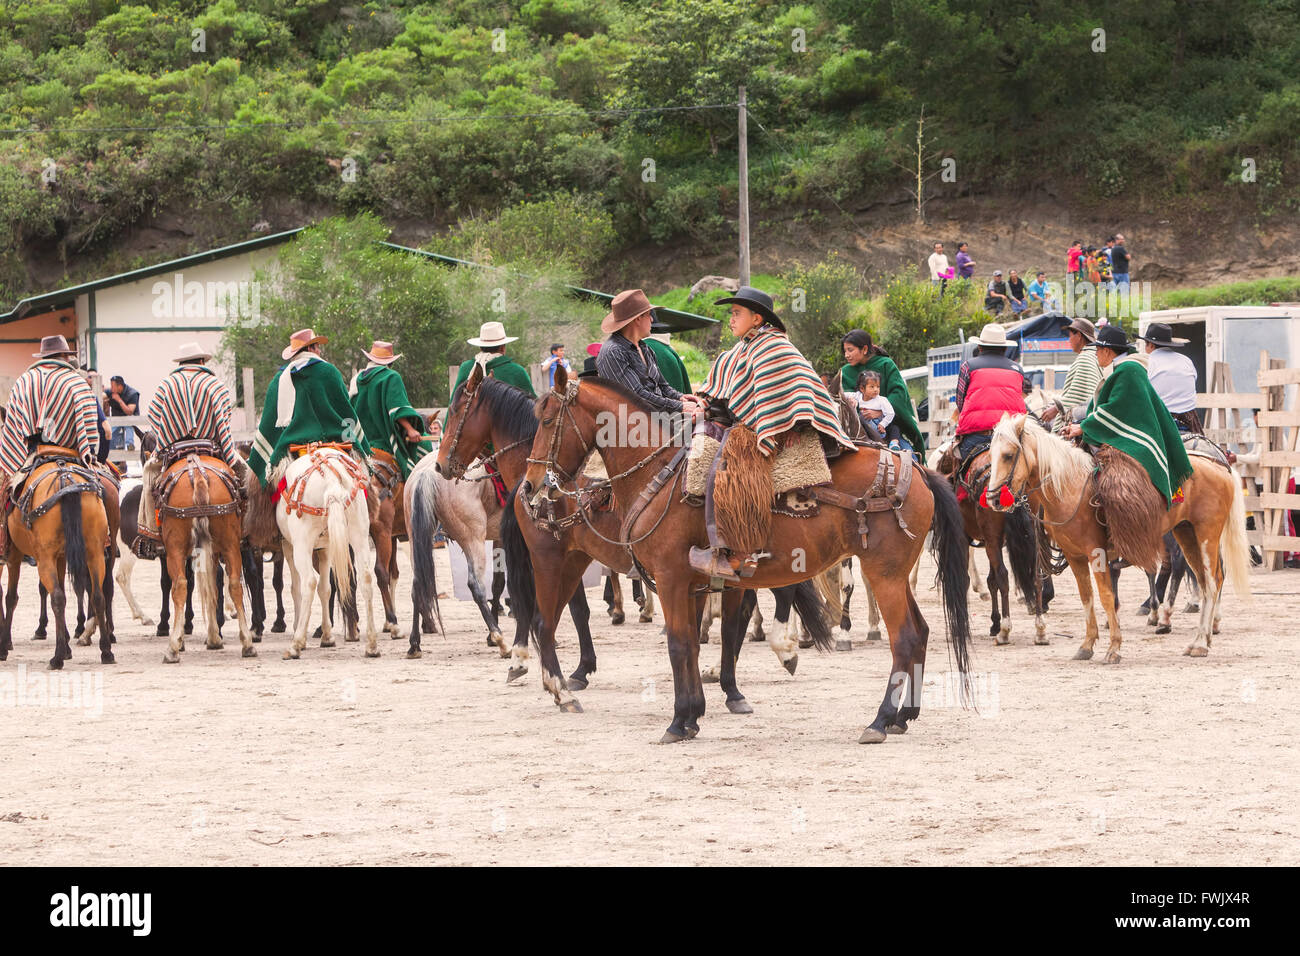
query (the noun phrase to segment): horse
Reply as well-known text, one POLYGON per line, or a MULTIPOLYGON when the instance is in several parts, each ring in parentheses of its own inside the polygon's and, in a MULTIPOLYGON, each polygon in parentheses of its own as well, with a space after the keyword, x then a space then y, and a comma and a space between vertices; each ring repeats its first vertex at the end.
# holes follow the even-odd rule
POLYGON ((18 601, 19 576, 24 556, 35 558, 40 579, 49 593, 56 627, 56 647, 48 668, 62 669, 64 661, 71 658, 69 634, 65 619, 66 603, 65 578, 70 571, 73 586, 89 594, 91 609, 100 630, 101 663, 115 663, 111 647, 113 636, 109 603, 111 599, 110 531, 106 486, 113 489, 112 506, 117 507, 115 488, 107 478, 84 465, 74 451, 56 446, 38 445, 36 459, 24 484, 20 502, 6 518, 11 542, 8 558, 8 585, 4 618, 0 625, 0 661, 6 660, 12 645, 12 621, 18 601))
MULTIPOLYGON (((1035 511, 1042 510, 1042 523, 1067 560, 1077 582, 1086 617, 1085 639, 1073 659, 1091 660, 1098 632, 1090 574, 1109 624, 1109 644, 1104 663, 1119 663, 1122 638, 1107 552, 1113 544, 1093 502, 1095 460, 1084 451, 1021 415, 1004 417, 994 430, 988 499, 994 508, 1005 509, 1001 489, 1006 489, 1017 504, 1026 500, 1035 511)), ((1244 497, 1236 472, 1199 456, 1190 456, 1194 474, 1183 485, 1184 500, 1172 504, 1164 515, 1153 515, 1161 534, 1173 531, 1202 590, 1201 612, 1196 637, 1183 654, 1201 658, 1208 654, 1226 576, 1237 594, 1249 598, 1249 546, 1246 538, 1244 497)), ((1165 622, 1172 611, 1172 593, 1160 612, 1165 622)))
MULTIPOLYGON (((885 448, 859 446, 830 460, 833 489, 816 488, 817 514, 797 518, 772 513, 766 560, 742 584, 747 589, 780 586, 802 581, 856 553, 875 592, 890 634, 893 666, 887 690, 875 718, 859 738, 862 743, 881 743, 919 716, 923 667, 929 630, 907 581, 924 545, 925 530, 932 527, 951 646, 958 667, 963 700, 968 694, 967 544, 954 494, 942 477, 885 448), (892 489, 884 498, 868 495, 872 486, 892 489)), ((629 440, 637 433, 650 433, 630 423, 658 420, 653 411, 620 385, 597 378, 570 382, 564 370, 557 370, 554 387, 536 402, 539 426, 517 504, 531 517, 541 517, 562 478, 573 473, 593 448, 603 457, 617 500, 630 503, 618 537, 644 576, 656 582, 665 616, 674 681, 674 716, 661 742, 677 742, 697 735, 705 706, 698 664, 698 621, 693 594, 709 581, 687 563, 688 548, 708 542, 702 510, 680 500, 677 485, 686 450, 673 440, 662 446, 629 440), (607 422, 629 423, 623 434, 595 439, 607 422)), ((552 637, 543 632, 538 639, 547 688, 563 689, 552 637)))
MULTIPOLYGON (((182 441, 167 449, 156 491, 160 530, 168 573, 172 580, 171 594, 175 618, 179 623, 191 592, 185 566, 193 553, 196 565, 194 574, 207 624, 206 649, 219 651, 223 646, 218 617, 221 606, 216 563, 221 562, 239 630, 242 658, 257 657, 244 606, 241 577, 242 565, 243 509, 238 478, 224 461, 216 457, 211 441, 182 441)), ((184 635, 171 635, 163 659, 165 663, 179 663, 179 652, 184 650, 184 635)))
MULTIPOLYGON (((625 622, 621 576, 618 572, 606 569, 608 573, 605 578, 604 595, 612 625, 619 626, 625 622)), ((631 581, 633 598, 639 609, 638 623, 652 623, 654 614, 654 593, 644 587, 638 578, 632 577, 631 581)))
MULTIPOLYGON (((283 587, 284 553, 271 489, 262 486, 251 469, 244 469, 246 505, 243 524, 243 575, 248 587, 251 606, 251 629, 255 638, 262 637, 267 616, 263 565, 268 552, 272 558, 272 585, 276 599, 276 616, 271 628, 272 633, 283 633, 286 629, 283 587)), ((240 442, 235 446, 247 462, 251 449, 251 442, 240 442)))
POLYGON ((398 575, 397 544, 400 536, 406 533, 404 498, 404 481, 395 457, 390 453, 377 448, 372 450, 372 474, 368 496, 370 520, 370 535, 376 551, 375 574, 384 608, 385 618, 383 630, 391 633, 394 640, 401 636, 395 607, 395 598, 398 575))
POLYGON ((370 558, 369 534, 370 520, 365 492, 370 481, 363 465, 350 456, 350 444, 316 442, 301 446, 291 446, 290 453, 300 455, 276 467, 269 484, 281 490, 275 513, 292 576, 295 608, 294 639, 283 658, 298 659, 306 644, 313 592, 319 590, 322 613, 321 647, 333 647, 332 627, 326 609, 329 574, 334 576, 347 623, 345 640, 355 641, 357 581, 359 577, 366 615, 365 657, 379 657, 373 611, 373 569, 370 558), (328 574, 317 574, 315 555, 324 538, 323 555, 328 574), (353 556, 360 574, 353 573, 353 556))

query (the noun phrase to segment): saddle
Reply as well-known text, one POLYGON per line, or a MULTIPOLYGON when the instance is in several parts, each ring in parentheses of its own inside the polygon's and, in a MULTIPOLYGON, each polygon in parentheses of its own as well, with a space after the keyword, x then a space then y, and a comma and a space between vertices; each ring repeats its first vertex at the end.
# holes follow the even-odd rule
POLYGON ((29 467, 18 474, 17 481, 11 486, 8 507, 17 509, 24 525, 30 530, 35 520, 48 512, 66 495, 90 492, 103 499, 103 488, 100 475, 84 464, 78 452, 64 446, 48 444, 37 444, 29 467), (45 478, 51 478, 50 493, 40 505, 32 506, 37 487, 45 483, 45 478), (29 480, 38 469, 50 464, 56 465, 53 473, 42 477, 41 481, 33 483, 29 480))
POLYGON ((332 448, 349 453, 353 450, 353 443, 338 441, 319 441, 307 443, 289 445, 289 454, 296 458, 300 458, 318 449, 332 448))
POLYGON ((247 490, 227 465, 215 456, 215 451, 212 441, 193 440, 176 443, 161 451, 163 472, 153 490, 153 497, 159 517, 186 519, 231 514, 243 514, 247 503, 247 490), (221 503, 197 502, 187 507, 177 507, 170 504, 171 495, 183 474, 189 476, 191 488, 198 487, 200 475, 205 479, 215 476, 227 490, 231 501, 221 503))
POLYGON ((378 449, 372 449, 372 484, 375 490, 378 501, 382 502, 394 496, 402 481, 401 471, 396 458, 389 452, 378 449))
POLYGON ((350 506, 358 494, 366 495, 369 479, 363 466, 348 454, 352 448, 352 443, 336 442, 315 442, 304 445, 290 445, 290 452, 299 458, 309 456, 311 464, 289 484, 283 478, 277 492, 288 514, 323 517, 328 513, 325 508, 306 505, 303 501, 308 480, 311 475, 328 471, 350 487, 349 494, 343 502, 345 507, 350 506), (322 456, 318 453, 326 449, 345 451, 343 455, 322 456))
POLYGON ((1226 468, 1231 469, 1233 463, 1237 457, 1201 434, 1189 433, 1183 433, 1182 438, 1185 450, 1189 456, 1193 455, 1214 461, 1226 468))

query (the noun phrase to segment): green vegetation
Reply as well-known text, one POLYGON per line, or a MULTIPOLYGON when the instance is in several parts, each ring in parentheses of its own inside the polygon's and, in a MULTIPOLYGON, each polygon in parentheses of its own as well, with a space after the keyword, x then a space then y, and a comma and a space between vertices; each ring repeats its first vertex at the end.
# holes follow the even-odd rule
POLYGON ((180 217, 197 249, 246 237, 258 220, 291 210, 307 222, 330 212, 454 226, 449 248, 491 248, 498 261, 532 261, 558 240, 568 269, 582 269, 646 241, 733 241, 736 187, 736 86, 746 84, 751 111, 751 195, 755 208, 828 207, 828 196, 857 205, 895 195, 907 178, 892 162, 904 159, 922 105, 936 140, 928 171, 954 158, 958 181, 930 188, 963 192, 1047 184, 1077 200, 1131 198, 1249 209, 1256 219, 1299 209, 1300 7, 1266 0, 1185 4, 1161 0, 1110 8, 1055 0, 991 5, 970 0, 818 0, 788 6, 765 0, 453 0, 447 2, 307 0, 32 0, 0 6, 0 209, 0 303, 34 292, 27 267, 33 261, 70 263, 69 280, 94 267, 158 212, 180 217), (558 235, 545 222, 554 211, 576 228, 558 235), (1242 181, 1244 160, 1254 162, 1255 181, 1242 181))
POLYGON ((1153 296, 1153 309, 1185 308, 1214 305, 1238 305, 1263 306, 1273 302, 1300 302, 1300 278, 1284 277, 1229 283, 1209 287, 1175 290, 1153 296))

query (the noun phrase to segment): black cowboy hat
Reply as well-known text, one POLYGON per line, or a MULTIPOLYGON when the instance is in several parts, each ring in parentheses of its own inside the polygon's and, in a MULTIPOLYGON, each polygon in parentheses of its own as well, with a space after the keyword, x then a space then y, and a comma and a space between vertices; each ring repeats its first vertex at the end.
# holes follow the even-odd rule
POLYGON ((1171 325, 1164 323, 1151 323, 1148 327, 1146 336, 1135 336, 1136 339, 1161 347, 1181 348, 1190 343, 1189 339, 1173 337, 1171 325))
POLYGON ((1097 329, 1096 342, 1097 348, 1107 348, 1119 354, 1124 354, 1134 351, 1134 346, 1129 342, 1128 337, 1122 328, 1116 325, 1107 324, 1097 329))
POLYGON ((716 300, 714 305, 733 304, 738 304, 750 309, 764 316, 765 320, 783 332, 786 331, 783 321, 776 314, 771 296, 755 288, 747 286, 741 286, 735 295, 716 300))
POLYGON ((596 356, 589 356, 584 360, 583 369, 578 374, 578 378, 587 377, 594 377, 598 375, 596 364, 596 356))

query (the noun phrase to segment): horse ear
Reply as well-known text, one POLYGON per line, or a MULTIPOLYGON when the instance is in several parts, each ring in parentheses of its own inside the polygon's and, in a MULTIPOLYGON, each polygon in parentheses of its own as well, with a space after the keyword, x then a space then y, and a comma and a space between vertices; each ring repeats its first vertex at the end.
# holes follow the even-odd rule
POLYGON ((485 375, 483 366, 480 362, 475 362, 472 370, 465 384, 466 391, 470 393, 474 392, 483 382, 485 375))
POLYGON ((558 393, 563 394, 568 385, 568 376, 567 369, 561 364, 557 363, 555 367, 555 377, 553 389, 558 393))

